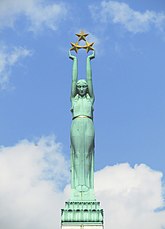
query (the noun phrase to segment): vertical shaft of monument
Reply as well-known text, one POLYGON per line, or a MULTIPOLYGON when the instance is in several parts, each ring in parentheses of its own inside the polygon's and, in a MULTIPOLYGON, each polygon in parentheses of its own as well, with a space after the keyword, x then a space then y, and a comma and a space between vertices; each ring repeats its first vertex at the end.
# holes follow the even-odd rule
POLYGON ((65 208, 61 210, 61 229, 78 229, 82 228, 87 229, 103 229, 103 209, 100 208, 100 203, 96 199, 94 191, 94 143, 95 139, 94 138, 95 134, 93 120, 93 107, 95 98, 94 97, 92 75, 91 60, 95 57, 95 53, 93 47, 92 47, 94 43, 87 43, 86 38, 87 34, 82 31, 78 34, 76 34, 78 37, 78 42, 74 43, 71 43, 72 47, 71 50, 73 50, 77 53, 80 48, 86 49, 87 53, 91 50, 93 53, 87 56, 86 69, 86 79, 78 79, 78 63, 77 56, 73 55, 69 50, 69 57, 73 62, 71 92, 70 98, 71 102, 72 122, 70 134, 70 139, 71 169, 71 195, 69 200, 65 204, 65 208), (80 47, 79 42, 80 40, 85 40, 85 45, 80 47))

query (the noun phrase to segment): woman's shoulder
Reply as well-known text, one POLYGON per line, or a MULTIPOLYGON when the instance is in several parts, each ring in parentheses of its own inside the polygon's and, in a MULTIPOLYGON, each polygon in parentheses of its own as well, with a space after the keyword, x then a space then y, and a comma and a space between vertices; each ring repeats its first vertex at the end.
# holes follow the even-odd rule
POLYGON ((71 100, 73 102, 78 100, 79 99, 79 95, 77 93, 76 96, 72 97, 71 100))
POLYGON ((84 97, 82 97, 78 94, 75 96, 71 98, 71 102, 74 103, 78 101, 80 99, 87 100, 89 102, 93 103, 94 102, 94 98, 90 97, 91 96, 87 93, 84 97))

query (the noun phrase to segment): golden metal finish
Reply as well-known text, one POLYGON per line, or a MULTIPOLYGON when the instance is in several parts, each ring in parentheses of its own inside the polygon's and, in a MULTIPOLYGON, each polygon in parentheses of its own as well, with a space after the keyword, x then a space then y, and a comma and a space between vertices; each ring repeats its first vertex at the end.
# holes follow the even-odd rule
POLYGON ((77 33, 74 35, 78 36, 78 41, 75 43, 71 42, 72 47, 70 48, 71 52, 72 50, 76 52, 77 53, 79 49, 86 49, 87 54, 91 49, 93 52, 94 48, 92 47, 94 44, 94 42, 90 43, 87 41, 86 40, 86 36, 87 38, 88 34, 81 30, 80 33, 77 33), (79 40, 80 42, 81 40, 85 41, 85 45, 84 46, 80 46, 79 44, 79 40))
POLYGON ((71 119, 73 120, 77 118, 88 118, 92 119, 92 117, 83 115, 78 115, 80 116, 76 116, 71 119))
POLYGON ((94 50, 94 48, 92 47, 94 43, 95 42, 90 43, 86 41, 86 45, 82 48, 86 49, 87 53, 91 50, 94 50))
POLYGON ((82 40, 86 41, 86 37, 89 35, 86 33, 85 34, 83 30, 81 30, 80 33, 77 33, 74 35, 78 36, 79 39, 77 40, 80 41, 82 40))
POLYGON ((69 50, 73 50, 77 53, 79 49, 83 48, 80 46, 79 46, 78 42, 74 43, 71 42, 72 48, 69 50))

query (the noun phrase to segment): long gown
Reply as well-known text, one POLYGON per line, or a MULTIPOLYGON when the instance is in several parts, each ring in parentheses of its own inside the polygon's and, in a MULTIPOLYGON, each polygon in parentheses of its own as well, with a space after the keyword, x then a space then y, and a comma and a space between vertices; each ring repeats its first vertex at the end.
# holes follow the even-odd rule
POLYGON ((82 97, 77 94, 72 100, 72 106, 71 110, 73 118, 70 134, 71 140, 71 159, 72 163, 71 168, 71 184, 72 188, 80 192, 85 192, 93 189, 94 184, 94 176, 93 178, 94 170, 94 138, 95 132, 94 134, 93 115, 93 101, 88 94, 82 97))

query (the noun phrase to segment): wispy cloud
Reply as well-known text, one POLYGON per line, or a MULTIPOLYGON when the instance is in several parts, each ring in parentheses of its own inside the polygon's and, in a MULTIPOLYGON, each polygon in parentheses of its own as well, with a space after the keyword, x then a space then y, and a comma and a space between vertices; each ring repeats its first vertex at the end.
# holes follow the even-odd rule
POLYGON ((21 47, 15 47, 10 50, 5 46, 1 46, 0 55, 0 90, 5 89, 7 88, 9 84, 10 78, 12 75, 12 68, 18 64, 22 58, 24 58, 28 56, 32 55, 32 52, 29 50, 25 48, 21 47))
POLYGON ((141 12, 134 10, 127 4, 123 2, 111 1, 103 1, 98 5, 91 5, 90 8, 91 13, 93 18, 103 23, 108 23, 110 22, 116 24, 120 24, 125 27, 124 28, 130 32, 135 33, 140 33, 148 31, 153 26, 159 30, 163 30, 165 26, 165 13, 161 12, 158 13, 153 11, 147 10, 145 12, 141 12))
MULTIPOLYGON (((0 228, 5 229, 27 229, 31 228, 42 229, 48 228, 52 229, 56 228, 60 228, 60 209, 64 207, 64 202, 68 200, 69 196, 69 186, 64 187, 68 182, 69 173, 68 164, 62 153, 61 146, 52 135, 47 137, 43 137, 37 140, 33 141, 24 140, 13 146, 9 147, 0 147, 0 228)), ((118 229, 125 228, 132 229, 132 224, 135 229, 161 229, 165 224, 165 211, 155 211, 155 209, 164 206, 163 198, 162 173, 154 170, 143 164, 132 167, 128 164, 120 164, 112 166, 108 166, 95 173, 95 190, 97 198, 101 203, 104 210, 105 220, 105 228, 118 229)))
POLYGON ((0 2, 0 28, 7 27, 5 26, 12 27, 13 27, 15 23, 19 18, 20 16, 24 16, 27 20, 27 24, 29 24, 28 29, 29 29, 34 32, 36 32, 41 29, 45 27, 49 28, 53 30, 56 30, 59 22, 63 19, 64 19, 67 13, 67 8, 65 4, 63 3, 51 3, 53 4, 48 3, 44 0, 29 0, 27 1, 17 0, 11 1, 13 0, 3 0, 1 1, 0 2))

